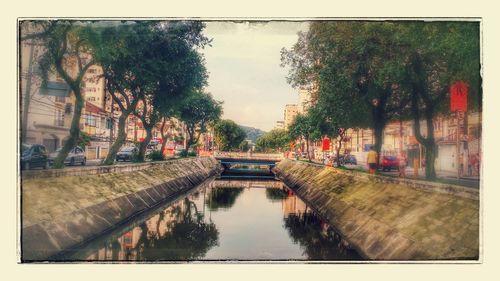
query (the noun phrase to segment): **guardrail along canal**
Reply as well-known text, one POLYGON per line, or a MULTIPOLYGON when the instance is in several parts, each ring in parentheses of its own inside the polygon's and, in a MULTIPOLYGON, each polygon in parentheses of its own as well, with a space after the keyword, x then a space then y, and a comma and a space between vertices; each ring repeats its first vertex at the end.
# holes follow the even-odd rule
POLYGON ((308 206, 280 181, 215 180, 201 186, 192 193, 165 207, 153 212, 144 220, 136 221, 71 252, 57 259, 65 261, 164 261, 223 260, 276 260, 280 261, 293 260, 358 260, 362 259, 337 233, 308 206))

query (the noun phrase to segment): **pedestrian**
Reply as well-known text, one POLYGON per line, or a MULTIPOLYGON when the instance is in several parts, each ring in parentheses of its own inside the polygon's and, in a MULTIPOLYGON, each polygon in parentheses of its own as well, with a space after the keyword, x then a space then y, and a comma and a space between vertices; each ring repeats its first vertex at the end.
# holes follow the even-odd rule
POLYGON ((459 157, 459 176, 462 176, 463 175, 464 167, 464 162, 463 164, 464 158, 463 153, 461 153, 459 157))
POLYGON ((401 152, 399 159, 399 177, 405 177, 405 172, 407 164, 407 161, 406 156, 404 152, 401 152))
POLYGON ((473 170, 475 162, 475 154, 473 154, 468 157, 468 174, 469 176, 473 176, 473 170))
POLYGON ((377 153, 374 148, 374 146, 371 146, 367 156, 367 160, 369 171, 370 174, 374 174, 377 167, 377 153))

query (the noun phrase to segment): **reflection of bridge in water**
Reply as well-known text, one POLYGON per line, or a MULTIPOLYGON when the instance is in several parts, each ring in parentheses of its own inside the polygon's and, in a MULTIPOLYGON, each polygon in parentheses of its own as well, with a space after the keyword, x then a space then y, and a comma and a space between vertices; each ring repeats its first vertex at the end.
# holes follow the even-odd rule
POLYGON ((214 155, 224 168, 224 173, 222 174, 222 178, 275 178, 271 170, 277 163, 283 159, 282 154, 261 154, 226 152, 216 152, 214 155))
POLYGON ((216 188, 270 188, 281 189, 285 186, 284 185, 281 181, 263 180, 253 180, 249 181, 233 180, 218 180, 211 182, 210 186, 216 188))

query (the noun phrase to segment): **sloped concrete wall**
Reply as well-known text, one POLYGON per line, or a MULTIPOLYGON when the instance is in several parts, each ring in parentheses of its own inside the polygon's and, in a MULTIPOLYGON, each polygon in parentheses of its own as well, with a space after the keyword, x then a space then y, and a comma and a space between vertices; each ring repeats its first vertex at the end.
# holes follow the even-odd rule
POLYGON ((477 190, 454 186, 368 175, 363 173, 345 172, 337 169, 290 160, 283 160, 273 170, 279 178, 314 208, 329 220, 332 225, 366 258, 374 260, 453 260, 458 259, 477 260, 479 256, 479 194, 477 190))
POLYGON ((21 189, 22 209, 21 256, 23 261, 45 260, 56 254, 85 242, 115 228, 120 225, 160 204, 163 204, 183 194, 221 171, 219 163, 212 157, 177 160, 146 165, 140 164, 136 169, 132 165, 120 172, 112 172, 92 171, 88 174, 83 173, 67 175, 61 174, 51 177, 31 177, 23 179, 21 189))

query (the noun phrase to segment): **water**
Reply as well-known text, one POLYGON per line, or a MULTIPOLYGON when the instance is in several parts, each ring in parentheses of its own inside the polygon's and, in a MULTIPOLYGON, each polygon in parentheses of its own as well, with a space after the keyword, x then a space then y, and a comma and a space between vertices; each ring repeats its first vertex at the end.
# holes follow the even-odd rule
POLYGON ((216 180, 199 187, 196 191, 152 214, 144 220, 133 223, 72 252, 61 259, 67 261, 192 261, 196 260, 223 261, 233 260, 244 261, 334 260, 361 260, 360 256, 348 246, 347 242, 340 238, 327 223, 290 190, 278 181, 262 181, 216 180))

